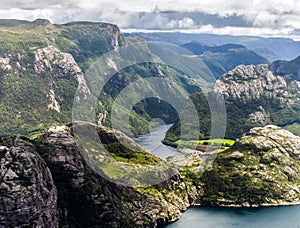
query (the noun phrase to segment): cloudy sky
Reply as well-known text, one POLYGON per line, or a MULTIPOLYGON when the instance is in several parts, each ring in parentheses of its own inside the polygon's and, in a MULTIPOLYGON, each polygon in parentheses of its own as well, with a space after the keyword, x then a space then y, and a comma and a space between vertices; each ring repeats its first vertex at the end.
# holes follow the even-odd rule
POLYGON ((300 40, 300 0, 205 0, 149 0, 145 1, 139 0, 120 0, 116 1, 102 0, 48 0, 44 1, 38 0, 1 0, 0 5, 0 18, 11 18, 31 20, 38 18, 46 18, 55 23, 64 23, 77 20, 102 21, 116 24, 124 31, 178 31, 190 33, 208 33, 221 34, 275 36, 288 37, 300 40))

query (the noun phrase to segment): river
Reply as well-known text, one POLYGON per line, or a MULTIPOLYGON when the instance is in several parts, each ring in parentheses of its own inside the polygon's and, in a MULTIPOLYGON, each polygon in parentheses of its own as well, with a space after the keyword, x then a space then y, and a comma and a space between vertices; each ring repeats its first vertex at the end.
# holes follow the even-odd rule
POLYGON ((141 135, 136 138, 134 138, 134 141, 144 148, 146 150, 154 154, 158 157, 164 160, 169 156, 173 156, 183 154, 179 152, 174 148, 170 147, 163 144, 161 142, 164 138, 167 131, 172 125, 173 124, 169 124, 167 125, 160 125, 155 127, 153 132, 149 133, 150 134, 141 135))
MULTIPOLYGON (((169 228, 224 228, 269 228, 300 228, 300 206, 282 206, 280 207, 248 208, 227 208, 205 207, 192 207, 187 210, 179 220, 167 226, 169 228)), ((161 141, 164 137, 167 131, 172 125, 161 125, 154 128, 154 132, 149 134, 140 136, 134 139, 137 143, 147 150, 164 160, 169 156, 178 155, 182 153, 177 152, 175 148, 169 147, 161 143, 161 141)))

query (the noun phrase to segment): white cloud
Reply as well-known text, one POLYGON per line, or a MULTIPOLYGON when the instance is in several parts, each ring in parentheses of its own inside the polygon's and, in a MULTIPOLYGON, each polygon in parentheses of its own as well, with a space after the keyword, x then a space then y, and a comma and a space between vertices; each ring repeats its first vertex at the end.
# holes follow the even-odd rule
POLYGON ((116 1, 106 0, 49 0, 45 1, 35 0, 2 0, 0 3, 0 18, 13 18, 31 20, 38 18, 46 18, 56 23, 62 23, 75 20, 88 20, 97 21, 101 20, 119 25, 121 28, 144 29, 180 29, 194 31, 209 31, 213 33, 226 31, 235 33, 254 34, 276 34, 289 35, 294 30, 300 29, 300 0, 246 0, 248 1, 234 0, 230 1, 226 0, 203 1, 195 0, 149 0, 145 1, 137 0, 120 0, 116 1), (230 16, 237 16, 248 23, 252 28, 243 28, 244 25, 235 26, 234 24, 221 28, 216 24, 211 23, 212 29, 208 24, 210 23, 202 24, 189 16, 187 12, 200 12, 205 14, 216 15, 226 18, 230 16), (187 15, 176 18, 171 18, 162 11, 177 11, 187 15))
POLYGON ((184 29, 164 30, 160 30, 138 29, 124 29, 121 31, 130 33, 135 32, 143 32, 147 33, 152 32, 178 32, 194 34, 201 33, 207 34, 230 35, 242 35, 253 36, 274 37, 282 37, 289 38, 297 40, 300 40, 300 35, 292 34, 293 30, 289 28, 280 29, 264 28, 259 28, 251 27, 253 28, 245 27, 234 27, 228 26, 220 28, 217 28, 211 25, 205 25, 197 28, 189 29, 184 29))
POLYGON ((193 19, 185 17, 186 18, 182 18, 184 19, 178 21, 179 28, 190 28, 194 26, 194 22, 193 19))

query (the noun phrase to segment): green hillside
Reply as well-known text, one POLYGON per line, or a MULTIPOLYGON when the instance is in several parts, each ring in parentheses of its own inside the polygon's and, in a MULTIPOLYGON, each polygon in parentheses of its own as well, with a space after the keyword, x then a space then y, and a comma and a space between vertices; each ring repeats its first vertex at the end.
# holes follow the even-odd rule
MULTIPOLYGON (((214 94, 220 94, 223 96, 226 108, 226 119, 221 126, 226 125, 226 131, 223 137, 228 138, 237 138, 241 136, 251 128, 259 126, 264 126, 268 124, 272 124, 285 127, 297 134, 297 123, 299 123, 300 107, 299 81, 293 80, 290 78, 274 74, 269 66, 264 64, 256 66, 252 65, 247 66, 241 65, 223 75, 220 79, 216 81, 213 92, 209 94, 192 94, 191 98, 197 110, 200 124, 199 134, 199 138, 207 138, 211 137, 211 117, 215 106, 210 98, 210 104, 208 96, 214 97, 214 94)), ((175 123, 167 133, 164 142, 171 145, 180 138, 180 119, 177 119, 175 123)), ((184 116, 188 119, 192 120, 196 117, 185 112, 184 116)))
MULTIPOLYGON (((110 107, 119 92, 131 83, 140 79, 152 77, 165 78, 169 87, 176 86, 190 93, 201 91, 200 83, 180 71, 165 65, 163 61, 157 61, 148 49, 144 41, 140 39, 131 38, 125 39, 117 26, 104 23, 76 22, 63 25, 54 25, 46 20, 40 19, 32 22, 13 20, 0 20, 0 103, 1 117, 0 136, 7 135, 13 133, 27 134, 57 123, 72 122, 72 109, 76 91, 79 96, 75 99, 85 99, 89 96, 94 96, 98 101, 96 105, 95 122, 99 121, 99 115, 105 116, 100 122, 110 126, 110 107), (95 84, 95 80, 103 81, 101 74, 91 79, 86 75, 93 64, 97 64, 98 70, 114 69, 115 73, 102 91, 91 91, 95 84), (126 47, 127 43, 132 46, 132 57, 121 51, 114 51, 121 47, 126 47), (129 63, 128 67, 118 69, 118 63, 129 63), (140 56, 147 56, 148 62, 138 62, 140 56), (112 58, 109 53, 115 54, 112 58), (131 59, 136 58, 136 62, 131 59)), ((133 135, 149 132, 148 122, 155 118, 162 118, 166 122, 172 122, 175 118, 171 106, 166 103, 160 104, 159 108, 154 108, 160 101, 146 99, 131 110, 121 110, 130 115, 133 135)))

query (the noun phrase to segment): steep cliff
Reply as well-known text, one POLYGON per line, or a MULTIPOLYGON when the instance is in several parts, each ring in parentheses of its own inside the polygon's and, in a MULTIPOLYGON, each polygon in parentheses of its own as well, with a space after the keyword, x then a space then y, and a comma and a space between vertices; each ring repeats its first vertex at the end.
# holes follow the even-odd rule
POLYGON ((57 190, 52 178, 52 175, 47 165, 37 152, 35 146, 27 139, 19 136, 15 136, 0 141, 0 168, 1 172, 0 185, 0 227, 58 227, 59 219, 57 204, 57 190))
MULTIPOLYGON (((73 135, 73 127, 53 127, 43 133, 35 135, 32 139, 17 136, 3 139, 0 143, 1 155, 0 163, 2 172, 0 189, 1 193, 0 224, 5 227, 18 226, 82 227, 156 227, 178 219, 182 211, 187 209, 197 198, 197 192, 192 186, 185 184, 179 174, 174 175, 168 180, 154 186, 135 188, 124 186, 110 181, 108 176, 100 170, 95 171, 94 167, 89 163, 87 157, 89 155, 81 152, 73 135)), ((116 131, 101 126, 98 132, 105 146, 116 142, 116 131)), ((135 144, 136 151, 142 149, 135 144)), ((142 152, 132 151, 131 153, 148 153, 142 152)), ((124 161, 119 165, 126 165, 124 161)), ((116 149, 111 151, 117 153, 116 149)), ((154 155, 149 155, 148 162, 149 158, 154 155)), ((124 140, 132 140, 124 138, 124 140)))
MULTIPOLYGON (((83 100, 90 96, 94 97, 96 102, 92 105, 95 110, 95 121, 110 127, 110 112, 115 98, 121 91, 132 83, 138 80, 151 77, 164 78, 166 83, 166 87, 178 86, 180 89, 184 89, 189 93, 201 91, 200 85, 197 81, 166 65, 151 53, 143 40, 136 40, 132 38, 126 40, 116 25, 104 23, 80 22, 75 22, 62 25, 53 25, 48 20, 39 19, 33 22, 13 20, 0 20, 0 32, 1 36, 0 43, 0 111, 7 114, 0 117, 0 136, 8 135, 12 133, 27 134, 47 128, 53 124, 71 122, 72 118, 72 109, 74 101, 83 100), (94 86, 100 84, 111 73, 111 78, 103 88, 92 90, 94 86), (93 65, 97 70, 93 76, 89 70, 93 65), (129 51, 124 51, 121 47, 129 47, 129 51)), ((135 106, 133 111, 122 108, 120 110, 131 114, 130 120, 133 134, 149 132, 148 122, 155 118, 161 118, 166 122, 172 122, 177 116, 171 106, 156 99, 145 100, 135 106), (160 108, 155 108, 156 104, 160 108)))
MULTIPOLYGON (((287 75, 278 75, 277 71, 272 70, 272 66, 262 64, 257 66, 251 65, 241 65, 223 75, 215 84, 210 95, 200 94, 193 94, 191 97, 199 114, 200 130, 200 138, 210 137, 211 118, 212 112, 215 108, 214 103, 210 101, 209 97, 214 97, 214 94, 220 94, 224 99, 226 110, 226 130, 225 137, 230 138, 238 138, 253 127, 264 126, 268 124, 272 124, 280 126, 286 126, 299 122, 300 92, 299 94, 300 82, 287 75)), ((167 132, 166 141, 175 141, 179 139, 180 129, 180 124, 178 119, 172 128, 167 132)), ((186 116, 191 119, 195 118, 187 113, 186 116)))
POLYGON ((216 82, 213 91, 216 93, 222 94, 225 99, 228 117, 227 125, 228 125, 227 137, 239 137, 242 133, 247 131, 252 127, 259 126, 263 126, 267 124, 273 124, 283 126, 291 124, 299 121, 299 114, 300 96, 299 92, 300 82, 287 77, 275 74, 268 65, 248 66, 244 66, 242 65, 223 75, 221 79, 216 82))

